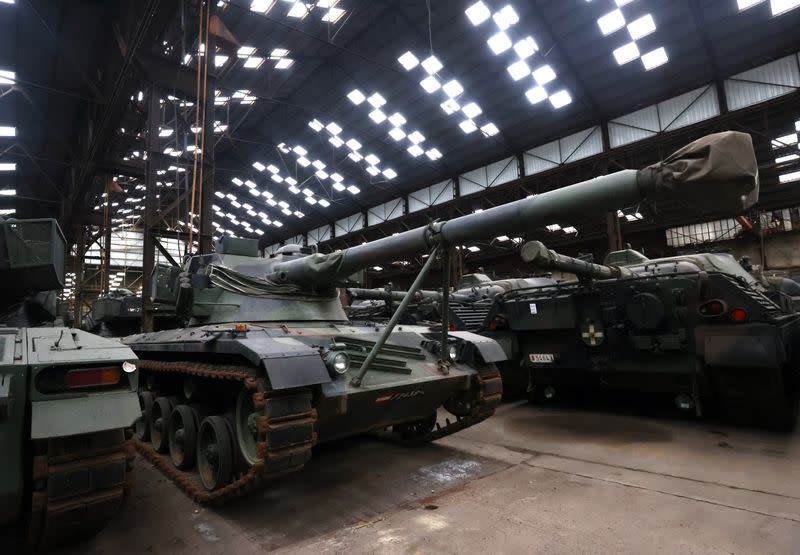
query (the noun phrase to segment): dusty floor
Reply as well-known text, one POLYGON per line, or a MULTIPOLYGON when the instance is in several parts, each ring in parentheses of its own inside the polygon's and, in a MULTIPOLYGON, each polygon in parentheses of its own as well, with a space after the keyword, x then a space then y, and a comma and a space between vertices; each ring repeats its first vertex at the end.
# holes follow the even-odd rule
POLYGON ((62 553, 143 553, 246 554, 277 550, 283 553, 513 553, 534 552, 557 553, 798 553, 800 541, 800 436, 736 428, 706 421, 654 417, 569 406, 542 408, 520 402, 504 405, 492 419, 424 448, 406 449, 365 436, 320 447, 304 471, 221 510, 201 509, 176 490, 145 462, 137 461, 135 490, 121 517, 91 542, 62 553))

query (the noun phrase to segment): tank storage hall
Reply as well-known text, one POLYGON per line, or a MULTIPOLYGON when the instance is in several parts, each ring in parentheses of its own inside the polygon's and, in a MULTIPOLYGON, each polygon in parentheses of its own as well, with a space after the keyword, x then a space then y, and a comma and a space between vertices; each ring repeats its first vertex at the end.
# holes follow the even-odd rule
POLYGON ((6 554, 247 554, 797 553, 800 539, 800 142, 800 0, 117 0, 0 0, 0 541, 6 554))

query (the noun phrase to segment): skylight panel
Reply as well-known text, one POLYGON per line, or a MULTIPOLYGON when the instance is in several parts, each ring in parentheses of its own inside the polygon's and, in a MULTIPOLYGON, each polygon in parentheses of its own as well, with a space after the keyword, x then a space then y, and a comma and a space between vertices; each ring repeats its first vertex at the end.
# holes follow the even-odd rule
POLYGON ((308 14, 308 9, 306 5, 302 2, 297 2, 293 3, 286 16, 293 18, 302 19, 308 14))
POLYGON ((428 150, 428 151, 424 153, 432 160, 437 160, 443 157, 441 153, 438 149, 434 148, 428 150))
POLYGON ((469 134, 477 130, 477 125, 470 119, 468 119, 463 121, 458 125, 465 134, 469 134))
POLYGON ((345 14, 345 9, 335 8, 331 8, 322 16, 322 22, 335 23, 345 14))
POLYGON ((338 135, 342 130, 342 128, 337 124, 338 123, 332 122, 325 127, 327 131, 334 135, 338 135))
POLYGON ((379 108, 386 104, 386 100, 383 96, 376 92, 371 95, 367 100, 374 108, 379 108))
POLYGON ((621 10, 616 9, 611 12, 599 18, 597 22, 603 35, 606 36, 622 28, 627 23, 621 10))
POLYGON ((398 142, 407 136, 406 135, 405 133, 402 129, 394 127, 396 128, 392 128, 389 132, 390 137, 394 139, 394 140, 398 142))
POLYGON ((450 115, 455 113, 460 110, 460 106, 458 102, 452 99, 448 99, 440 105, 442 109, 446 114, 450 115))
POLYGON ((741 11, 761 3, 765 0, 737 0, 738 9, 741 11))
POLYGON ((362 92, 358 89, 354 89, 347 94, 347 98, 355 105, 359 105, 367 99, 362 92))
POLYGON ((649 71, 654 68, 664 64, 668 61, 668 57, 666 51, 663 47, 661 47, 642 55, 641 59, 645 69, 649 71))
POLYGON ((255 163, 254 161, 252 165, 257 171, 262 172, 267 168, 261 162, 257 161, 255 163))
POLYGON ((400 63, 407 71, 412 69, 420 63, 417 57, 409 51, 399 57, 398 60, 400 63))
POLYGON ((530 73, 530 69, 527 63, 523 60, 518 60, 518 61, 508 66, 507 69, 513 80, 517 81, 525 77, 530 73))
POLYGON ((279 169, 274 165, 270 164, 266 169, 272 174, 276 174, 279 173, 279 169))
POLYGON ((304 156, 308 154, 307 150, 303 147, 299 145, 297 145, 291 150, 300 156, 304 156))
POLYGON ((397 112, 388 117, 389 122, 396 127, 400 127, 407 122, 406 118, 401 114, 397 112))
POLYGON ((623 65, 638 58, 640 54, 639 50, 635 42, 630 42, 612 51, 618 64, 623 65))
POLYGON ((229 59, 229 57, 225 55, 216 54, 215 57, 214 63, 217 68, 221 67, 225 65, 229 59))
POLYGON ((615 0, 615 2, 618 7, 622 7, 626 5, 631 3, 634 0, 615 0))
POLYGON ((386 168, 388 169, 383 170, 382 174, 388 179, 393 179, 397 177, 397 173, 392 169, 390 168, 386 168))
POLYGON ((346 188, 343 184, 339 183, 334 183, 333 186, 333 188, 337 191, 341 192, 345 190, 346 190, 346 188))
POLYGON ((353 138, 350 139, 346 141, 346 146, 352 150, 355 151, 359 150, 362 146, 360 142, 353 138))
POLYGON ((245 61, 243 65, 245 68, 252 69, 256 69, 262 65, 264 61, 264 58, 259 56, 249 56, 245 61))
POLYGON ((344 143, 344 141, 338 137, 334 136, 329 138, 329 143, 330 143, 336 148, 337 148, 341 147, 344 143))
POLYGON ((6 70, 0 70, 0 85, 7 84, 14 84, 16 79, 15 72, 6 70))
POLYGON ((480 128, 482 133, 487 137, 493 136, 499 133, 499 129, 497 128, 495 124, 490 122, 484 125, 480 128))
POLYGON ((423 154, 425 152, 424 151, 419 145, 413 144, 411 146, 407 148, 407 150, 412 156, 417 157, 423 154))
POLYGON ((354 151, 349 154, 348 155, 348 159, 349 158, 355 162, 358 162, 363 159, 363 156, 359 154, 360 153, 354 151))
POLYGON ((286 177, 284 180, 284 182, 291 185, 295 185, 297 184, 297 180, 292 177, 286 177))
POLYGON ((561 108, 571 103, 572 101, 571 95, 565 90, 560 90, 554 94, 549 97, 550 102, 555 109, 561 108))
POLYGON ((371 165, 374 166, 378 165, 380 163, 380 159, 375 155, 371 153, 371 154, 365 156, 364 160, 371 165))
POLYGON ((347 191, 354 195, 356 195, 360 193, 360 189, 354 185, 351 185, 347 187, 347 191))
POLYGON ((427 58, 421 62, 423 68, 429 75, 433 75, 442 69, 444 65, 434 56, 432 55, 427 58))
POLYGON ((300 156, 297 160, 298 164, 299 164, 303 167, 307 167, 309 166, 311 162, 306 158, 304 156, 300 156))
POLYGON ((800 6, 800 0, 770 0, 770 6, 772 15, 775 16, 779 15, 797 7, 800 6))
POLYGON ((277 69, 286 69, 292 65, 293 64, 293 60, 289 58, 281 58, 276 62, 275 67, 277 69))
POLYGON ((419 131, 416 130, 409 134, 408 133, 408 138, 412 143, 417 144, 424 142, 425 138, 419 131))
POLYGON ((541 86, 537 86, 528 90, 525 94, 528 99, 532 104, 536 104, 548 98, 548 95, 545 89, 541 86))
POLYGON ((505 33, 501 31, 491 37, 487 41, 487 43, 494 54, 498 55, 512 47, 512 44, 510 39, 505 33))
POLYGON ((322 206, 324 207, 328 207, 330 206, 330 202, 325 199, 319 199, 318 203, 322 206))
POLYGON ((313 163, 312 163, 315 168, 320 169, 324 169, 326 168, 326 164, 319 160, 314 160, 313 163))
POLYGON ((314 131, 318 132, 322 130, 323 126, 318 120, 314 119, 308 123, 308 126, 311 127, 314 131))
POLYGON ((271 179, 277 183, 281 183, 284 181, 283 177, 278 174, 272 174, 271 177, 271 179))
POLYGON ((533 77, 537 84, 542 85, 546 84, 552 81, 556 78, 556 74, 552 67, 548 65, 543 65, 532 72, 533 77))
POLYGON ((330 175, 330 179, 336 182, 340 182, 343 181, 344 178, 338 173, 335 172, 330 175))
POLYGON ((637 40, 646 36, 654 32, 656 29, 655 23, 651 14, 646 14, 627 25, 628 32, 633 40, 637 40))
POLYGON ((369 113, 370 120, 371 118, 375 123, 379 124, 386 120, 387 118, 384 112, 383 113, 380 109, 376 109, 369 113))
POLYGON ((487 6, 481 1, 479 1, 467 8, 465 12, 471 23, 476 26, 481 24, 491 17, 491 12, 487 6))
POLYGON ((12 137, 16 136, 16 128, 12 126, 0 126, 0 137, 12 137))
POLYGON ((377 176, 380 172, 378 169, 373 166, 368 166, 366 169, 367 173, 369 173, 372 177, 377 176))
POLYGON ((440 88, 441 86, 438 80, 433 75, 429 75, 429 76, 422 80, 420 84, 427 93, 431 94, 440 88))
POLYGON ((237 54, 238 58, 246 58, 254 54, 256 50, 256 47, 247 46, 243 46, 238 49, 237 54))
POLYGON ((519 21, 519 18, 515 11, 511 5, 506 5, 499 11, 492 15, 493 19, 499 28, 504 31, 519 21))
POLYGON ((457 97, 464 92, 463 86, 456 79, 452 79, 443 85, 442 88, 445 93, 448 97, 453 98, 457 97))
POLYGON ((250 10, 256 12, 264 14, 268 13, 270 9, 274 6, 276 0, 253 0, 250 6, 250 10))
POLYGON ((473 119, 482 113, 482 109, 474 102, 471 102, 462 107, 462 111, 468 118, 473 119))
POLYGON ((514 44, 514 49, 517 54, 521 59, 525 59, 533 55, 538 50, 538 46, 533 37, 529 36, 514 44))

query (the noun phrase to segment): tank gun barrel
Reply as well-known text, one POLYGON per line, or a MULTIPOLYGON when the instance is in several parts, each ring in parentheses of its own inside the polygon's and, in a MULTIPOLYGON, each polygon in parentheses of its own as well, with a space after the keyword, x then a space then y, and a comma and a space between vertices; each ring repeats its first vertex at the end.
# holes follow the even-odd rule
MULTIPOLYGON (((354 300, 379 300, 397 302, 401 302, 407 293, 407 291, 401 290, 373 289, 357 288, 348 288, 347 291, 354 300)), ((426 290, 419 290, 414 295, 412 302, 419 303, 437 303, 442 301, 442 293, 438 291, 426 290)), ((457 292, 453 292, 448 296, 452 302, 465 303, 473 302, 475 300, 469 296, 457 292)))
POLYGON ((698 139, 659 163, 640 170, 625 170, 547 192, 476 213, 414 229, 330 254, 318 254, 277 264, 268 279, 280 283, 332 283, 376 263, 431 250, 436 246, 456 245, 497 235, 518 233, 587 211, 602 212, 640 203, 661 200, 678 200, 709 211, 737 213, 754 204, 758 198, 758 171, 751 136, 737 132, 723 132, 698 139))
POLYGON ((521 251, 522 260, 541 270, 553 270, 572 273, 580 277, 590 277, 594 279, 620 279, 637 275, 625 267, 600 265, 557 253, 538 241, 532 241, 525 244, 521 251))

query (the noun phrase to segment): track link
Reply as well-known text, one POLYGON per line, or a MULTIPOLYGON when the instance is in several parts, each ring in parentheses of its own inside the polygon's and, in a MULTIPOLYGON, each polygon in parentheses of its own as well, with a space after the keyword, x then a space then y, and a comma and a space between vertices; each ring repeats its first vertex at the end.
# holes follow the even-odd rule
POLYGON ((129 467, 135 456, 133 445, 124 439, 123 429, 110 432, 116 438, 110 442, 104 437, 103 446, 93 445, 93 439, 103 434, 98 434, 69 438, 65 441, 49 440, 46 453, 33 457, 32 477, 33 487, 31 503, 31 516, 28 531, 28 543, 33 550, 46 549, 93 536, 103 528, 119 511, 130 490, 131 478, 129 467))
POLYGON ((172 463, 169 456, 157 453, 150 444, 134 439, 134 444, 138 452, 149 461, 197 503, 209 505, 220 505, 247 494, 259 488, 270 479, 288 473, 300 470, 311 457, 311 448, 316 442, 316 428, 317 413, 311 406, 312 393, 306 389, 287 392, 275 392, 267 390, 265 380, 256 378, 256 368, 245 366, 228 366, 187 362, 170 362, 139 359, 139 367, 152 372, 185 374, 206 378, 241 382, 246 389, 251 392, 254 407, 262 413, 258 420, 259 439, 256 446, 259 460, 237 476, 232 483, 210 492, 204 488, 196 472, 179 470, 172 463))

